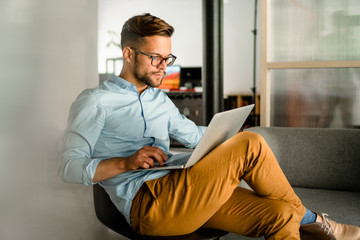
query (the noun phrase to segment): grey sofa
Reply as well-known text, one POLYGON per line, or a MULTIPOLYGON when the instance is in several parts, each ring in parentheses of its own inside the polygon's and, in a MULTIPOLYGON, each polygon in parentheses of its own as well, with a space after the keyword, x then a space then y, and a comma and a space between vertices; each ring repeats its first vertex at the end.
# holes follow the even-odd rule
MULTIPOLYGON (((303 128, 256 127, 245 130, 258 133, 264 137, 273 151, 280 165, 292 186, 304 204, 308 209, 321 213, 327 213, 331 219, 339 222, 356 225, 360 226, 360 130, 354 129, 315 129, 303 128)), ((249 239, 240 237, 232 238, 230 235, 228 239, 249 239)), ((240 186, 249 187, 243 183, 240 186)))

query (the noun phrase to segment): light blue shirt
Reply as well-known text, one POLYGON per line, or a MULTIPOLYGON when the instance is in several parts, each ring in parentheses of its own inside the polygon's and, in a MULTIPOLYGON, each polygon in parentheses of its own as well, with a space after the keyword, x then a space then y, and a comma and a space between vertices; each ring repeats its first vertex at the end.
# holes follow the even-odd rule
MULTIPOLYGON (((133 84, 119 77, 111 76, 108 80, 94 89, 87 89, 81 93, 71 107, 68 122, 68 127, 64 136, 63 149, 60 162, 59 173, 65 182, 80 183, 86 185, 93 184, 92 180, 97 166, 101 160, 117 157, 127 157, 133 154, 144 146, 155 146, 163 150, 169 158, 168 162, 174 158, 169 151, 170 140, 169 136, 190 148, 195 148, 206 128, 197 126, 191 121, 183 116, 164 92, 156 88, 148 88, 140 95, 133 84)), ((144 182, 164 176, 168 174, 168 170, 160 171, 132 171, 123 173, 100 183, 109 194, 111 199, 130 224, 130 212, 132 201, 136 193, 144 182)), ((185 161, 189 158, 189 154, 179 156, 185 161)))

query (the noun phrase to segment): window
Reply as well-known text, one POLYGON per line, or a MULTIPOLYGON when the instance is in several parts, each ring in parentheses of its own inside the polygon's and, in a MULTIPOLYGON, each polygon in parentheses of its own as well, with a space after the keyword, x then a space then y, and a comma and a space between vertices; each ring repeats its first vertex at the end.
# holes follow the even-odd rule
POLYGON ((360 127, 360 40, 360 2, 355 0, 262 0, 262 7, 262 81, 261 126, 321 127, 360 127))

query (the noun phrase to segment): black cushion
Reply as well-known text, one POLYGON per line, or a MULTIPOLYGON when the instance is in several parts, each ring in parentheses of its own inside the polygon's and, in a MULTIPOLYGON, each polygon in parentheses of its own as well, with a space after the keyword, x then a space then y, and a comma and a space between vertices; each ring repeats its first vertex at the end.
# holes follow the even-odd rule
POLYGON ((106 226, 121 235, 126 237, 130 239, 143 240, 159 240, 163 239, 172 240, 180 239, 185 240, 205 240, 218 239, 223 236, 227 234, 227 232, 219 230, 202 228, 192 233, 187 235, 177 236, 156 237, 148 236, 141 235, 134 232, 127 222, 125 218, 117 209, 110 199, 109 195, 106 192, 100 185, 96 184, 93 187, 93 191, 95 210, 97 218, 106 226))

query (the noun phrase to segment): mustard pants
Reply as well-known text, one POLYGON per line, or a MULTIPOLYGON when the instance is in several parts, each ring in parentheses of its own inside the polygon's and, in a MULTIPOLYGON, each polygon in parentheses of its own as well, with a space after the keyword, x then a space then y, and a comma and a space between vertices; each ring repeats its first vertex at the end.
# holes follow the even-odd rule
POLYGON ((159 236, 181 235, 190 233, 201 227, 219 229, 251 237, 265 236, 266 239, 300 239, 299 230, 301 221, 305 213, 305 208, 293 190, 283 173, 274 155, 266 142, 260 135, 250 132, 242 132, 223 143, 211 152, 191 168, 173 171, 164 177, 146 182, 137 193, 133 201, 130 217, 133 229, 141 234, 159 236), (255 191, 251 191, 237 187, 242 179, 255 191))

